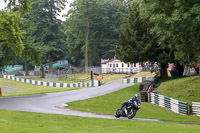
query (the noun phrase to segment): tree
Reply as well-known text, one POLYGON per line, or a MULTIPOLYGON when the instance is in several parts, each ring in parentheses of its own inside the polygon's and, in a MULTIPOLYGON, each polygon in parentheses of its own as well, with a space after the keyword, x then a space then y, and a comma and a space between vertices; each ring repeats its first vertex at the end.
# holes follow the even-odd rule
POLYGON ((64 57, 65 53, 65 46, 63 38, 64 38, 64 34, 61 31, 61 24, 62 22, 56 18, 64 7, 65 6, 64 4, 65 0, 36 0, 38 1, 33 1, 32 8, 30 11, 30 19, 35 23, 36 27, 36 29, 33 34, 37 39, 34 43, 41 47, 45 49, 46 50, 41 50, 41 56, 41 64, 45 63, 46 58, 47 59, 49 64, 49 73, 53 74, 53 61, 61 58, 64 57))
POLYGON ((144 16, 148 17, 153 26, 151 30, 154 35, 158 38, 158 42, 161 47, 165 47, 170 49, 170 53, 172 53, 174 57, 175 61, 182 65, 186 65, 195 62, 199 61, 200 51, 199 37, 200 35, 199 30, 200 32, 200 19, 199 21, 200 14, 199 10, 200 8, 200 4, 199 0, 192 0, 194 1, 186 0, 169 0, 165 1, 159 0, 144 0, 145 5, 144 10, 144 16))
MULTIPOLYGON (((9 0, 8 3, 8 7, 9 9, 14 8, 16 8, 16 10, 13 10, 13 9, 9 11, 5 10, 0 11, 0 53, 0 67, 2 67, 12 62, 15 57, 21 55, 24 48, 22 38, 25 33, 22 29, 21 26, 23 20, 20 15, 22 10, 25 13, 27 13, 29 8, 30 8, 30 1, 28 0, 9 0)), ((7 0, 4 0, 4 2, 7 2, 7 0)))
POLYGON ((128 11, 123 1, 115 0, 103 0, 99 1, 91 0, 76 0, 72 3, 72 7, 69 11, 67 17, 68 17, 65 23, 65 31, 68 54, 67 58, 76 66, 83 66, 87 67, 88 65, 91 66, 100 65, 100 58, 113 58, 115 54, 115 50, 119 34, 119 30, 121 27, 121 17, 126 15, 128 11))
POLYGON ((23 17, 23 24, 21 24, 21 26, 26 32, 27 33, 23 36, 22 40, 24 45, 24 48, 20 57, 20 60, 24 62, 25 70, 25 75, 29 75, 28 68, 28 63, 30 62, 32 64, 37 66, 40 65, 40 56, 39 49, 35 43, 34 42, 36 39, 34 35, 33 37, 33 32, 36 30, 35 25, 32 21, 29 21, 29 16, 30 18, 29 14, 23 15, 25 14, 20 15, 23 17))
MULTIPOLYGON (((71 19, 68 20, 68 22, 71 21, 78 21, 75 24, 75 25, 71 23, 67 26, 71 26, 69 25, 72 24, 74 27, 74 29, 71 29, 76 31, 77 26, 79 30, 84 30, 84 35, 80 36, 84 38, 84 41, 82 38, 81 40, 85 42, 84 48, 85 50, 85 68, 87 71, 88 65, 88 54, 89 36, 91 28, 91 23, 93 16, 94 18, 95 13, 95 9, 97 6, 97 2, 94 0, 75 0, 73 4, 71 5, 75 8, 72 8, 69 12, 68 17, 69 15, 71 19)), ((71 31, 65 31, 67 32, 67 38, 71 31)), ((80 37, 76 35, 75 35, 74 37, 80 37)), ((78 33, 73 33, 76 34, 78 33)), ((75 38, 78 39, 80 38, 75 38)), ((82 32, 83 34, 83 31, 82 32)))
POLYGON ((4 2, 8 2, 8 6, 6 6, 10 9, 12 9, 16 8, 17 10, 21 10, 22 12, 27 13, 30 8, 31 8, 31 4, 30 0, 4 0, 4 2))
POLYGON ((125 19, 124 26, 120 33, 119 44, 118 57, 122 60, 126 62, 131 62, 133 63, 146 61, 157 62, 161 64, 161 75, 163 79, 167 79, 168 78, 167 67, 168 61, 169 63, 172 58, 170 57, 173 56, 169 53, 169 49, 161 47, 158 45, 157 38, 153 36, 150 32, 152 25, 149 21, 148 18, 142 18, 140 12, 140 8, 142 7, 137 6, 137 3, 133 3, 129 8, 129 15, 127 19, 125 19))
POLYGON ((21 55, 24 48, 22 40, 22 37, 25 33, 21 28, 20 26, 22 22, 22 20, 19 13, 18 12, 14 12, 0 11, 0 49, 0 67, 2 67, 12 62, 16 55, 19 56, 21 55))

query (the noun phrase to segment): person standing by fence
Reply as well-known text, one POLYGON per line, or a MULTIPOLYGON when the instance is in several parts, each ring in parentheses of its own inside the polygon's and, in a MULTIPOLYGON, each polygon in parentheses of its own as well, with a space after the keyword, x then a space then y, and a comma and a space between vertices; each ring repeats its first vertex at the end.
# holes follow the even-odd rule
POLYGON ((196 63, 195 68, 197 74, 200 74, 199 72, 200 64, 200 63, 196 63))
POLYGON ((101 84, 101 78, 99 74, 97 77, 98 82, 98 86, 102 85, 101 84))

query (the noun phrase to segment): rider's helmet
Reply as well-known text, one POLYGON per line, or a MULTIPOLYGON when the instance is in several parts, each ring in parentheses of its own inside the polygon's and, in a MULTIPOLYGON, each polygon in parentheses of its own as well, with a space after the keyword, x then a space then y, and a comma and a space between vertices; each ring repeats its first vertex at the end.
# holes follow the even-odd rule
POLYGON ((137 94, 135 94, 135 100, 139 101, 137 100, 139 100, 139 95, 137 94))

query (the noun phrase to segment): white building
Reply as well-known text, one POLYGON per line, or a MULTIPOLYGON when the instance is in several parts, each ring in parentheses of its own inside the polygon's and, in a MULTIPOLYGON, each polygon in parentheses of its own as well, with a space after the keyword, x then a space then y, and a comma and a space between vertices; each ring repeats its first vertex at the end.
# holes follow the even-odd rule
POLYGON ((124 62, 117 59, 114 59, 110 60, 101 60, 101 72, 104 74, 112 73, 119 74, 137 73, 141 71, 142 69, 142 68, 139 63, 124 63, 124 62))

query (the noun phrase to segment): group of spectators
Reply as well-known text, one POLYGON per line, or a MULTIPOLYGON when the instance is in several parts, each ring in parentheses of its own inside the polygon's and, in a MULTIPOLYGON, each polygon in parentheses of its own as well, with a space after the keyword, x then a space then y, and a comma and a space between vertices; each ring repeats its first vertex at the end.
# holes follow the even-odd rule
POLYGON ((156 62, 155 63, 149 62, 142 62, 144 63, 140 63, 141 68, 142 66, 142 71, 149 71, 153 72, 161 70, 160 69, 160 64, 156 62))

